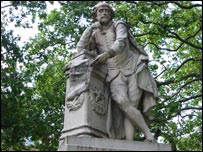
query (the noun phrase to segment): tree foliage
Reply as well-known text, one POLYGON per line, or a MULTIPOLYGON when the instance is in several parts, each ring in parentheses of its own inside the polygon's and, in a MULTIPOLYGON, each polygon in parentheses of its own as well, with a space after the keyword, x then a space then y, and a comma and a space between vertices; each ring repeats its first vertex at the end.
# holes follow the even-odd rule
MULTIPOLYGON (((92 23, 92 18, 91 14, 92 8, 99 1, 58 1, 60 8, 47 12, 47 5, 55 5, 55 2, 35 1, 12 1, 7 5, 2 5, 1 16, 1 106, 1 146, 3 150, 7 150, 11 149, 20 150, 34 147, 40 150, 57 150, 60 133, 63 126, 63 116, 65 92, 65 77, 63 71, 64 66, 68 61, 71 55, 70 50, 75 49, 78 41, 85 28, 92 23), (25 29, 30 28, 37 18, 39 17, 38 26, 39 33, 29 40, 22 46, 18 45, 23 34, 16 36, 14 30, 7 30, 8 24, 14 24, 16 28, 20 27, 25 29), (29 136, 35 145, 29 146, 25 146, 24 142, 29 136), (31 21, 25 20, 31 17, 31 21)), ((122 19, 130 26, 133 33, 138 44, 143 45, 150 56, 149 67, 157 83, 159 91, 159 101, 154 110, 155 119, 153 121, 151 128, 156 138, 165 143, 171 143, 174 149, 181 150, 202 150, 202 64, 202 2, 196 3, 189 1, 150 1, 146 2, 142 1, 108 1, 115 8, 115 19, 122 19)))

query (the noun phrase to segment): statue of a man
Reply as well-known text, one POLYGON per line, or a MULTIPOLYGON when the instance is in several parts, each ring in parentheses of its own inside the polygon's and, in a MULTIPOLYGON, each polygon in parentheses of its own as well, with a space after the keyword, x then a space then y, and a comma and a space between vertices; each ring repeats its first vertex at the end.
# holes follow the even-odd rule
POLYGON ((80 39, 77 45, 77 50, 80 51, 85 50, 88 52, 94 51, 97 55, 94 61, 91 65, 93 66, 97 66, 97 64, 103 64, 106 69, 108 70, 107 81, 109 85, 112 100, 112 104, 116 105, 123 114, 122 118, 119 117, 119 110, 112 110, 112 120, 111 118, 112 125, 110 125, 110 137, 115 138, 121 138, 125 136, 127 140, 133 140, 135 130, 135 126, 137 127, 144 133, 146 140, 150 142, 154 140, 154 138, 147 124, 146 119, 147 117, 150 120, 152 116, 150 112, 152 107, 156 104, 157 94, 157 89, 156 84, 149 71, 147 67, 148 59, 148 55, 142 48, 137 46, 127 25, 122 21, 113 21, 114 12, 112 8, 109 4, 105 3, 98 3, 93 9, 93 18, 95 22, 89 27, 85 30, 80 39), (120 129, 123 125, 123 131, 120 129), (140 110, 140 104, 142 108, 140 110))

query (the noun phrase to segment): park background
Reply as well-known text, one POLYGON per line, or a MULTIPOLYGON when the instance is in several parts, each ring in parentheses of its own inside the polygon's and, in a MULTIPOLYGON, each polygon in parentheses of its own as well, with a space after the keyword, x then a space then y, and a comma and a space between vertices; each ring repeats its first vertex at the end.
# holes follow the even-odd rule
MULTIPOLYGON (((76 45, 82 33, 92 22, 92 18, 91 14, 93 6, 100 1, 6 1, 1 1, 1 150, 23 150, 27 149, 36 150, 55 151, 58 147, 59 138, 63 127, 65 90, 66 79, 64 73, 64 66, 69 61, 72 54, 75 51, 76 45)), ((115 11, 115 19, 120 19, 124 21, 129 25, 137 43, 144 46, 145 49, 150 56, 149 68, 157 83, 159 94, 159 100, 157 105, 154 109, 154 120, 152 121, 151 130, 160 143, 171 143, 175 150, 202 151, 202 1, 154 1, 150 2, 140 1, 108 1, 113 7, 115 11)), ((135 140, 142 140, 143 136, 141 133, 135 133, 135 140)))

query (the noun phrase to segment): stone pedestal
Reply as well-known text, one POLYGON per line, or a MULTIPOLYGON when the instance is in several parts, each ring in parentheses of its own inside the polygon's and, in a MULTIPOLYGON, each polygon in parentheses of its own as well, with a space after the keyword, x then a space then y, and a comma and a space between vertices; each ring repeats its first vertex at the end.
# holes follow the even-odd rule
POLYGON ((99 138, 85 137, 76 137, 72 136, 74 137, 66 137, 63 143, 62 142, 59 148, 60 151, 172 151, 171 145, 169 144, 163 144, 147 142, 133 141, 120 140, 110 139, 99 138))
POLYGON ((106 80, 107 71, 105 68, 97 66, 98 67, 94 67, 88 66, 92 61, 91 57, 87 57, 87 55, 83 53, 74 55, 66 68, 66 76, 68 77, 67 81, 66 90, 65 106, 64 123, 64 127, 62 131, 60 139, 60 143, 65 141, 64 140, 68 138, 67 136, 88 136, 97 137, 108 138, 108 134, 106 128, 107 115, 109 95, 108 87, 106 87, 106 83, 105 78, 106 80))

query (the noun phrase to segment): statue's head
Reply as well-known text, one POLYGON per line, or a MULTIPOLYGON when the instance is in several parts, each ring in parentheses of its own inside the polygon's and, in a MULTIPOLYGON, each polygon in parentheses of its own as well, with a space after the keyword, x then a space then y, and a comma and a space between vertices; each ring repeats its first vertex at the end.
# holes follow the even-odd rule
POLYGON ((93 20, 96 21, 103 22, 107 22, 113 19, 114 15, 114 12, 112 8, 109 4, 100 2, 101 3, 96 4, 93 8, 93 14, 92 12, 93 18, 93 20))

